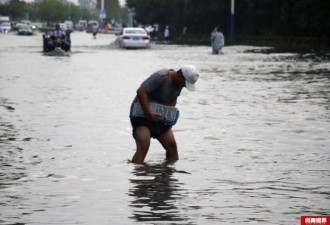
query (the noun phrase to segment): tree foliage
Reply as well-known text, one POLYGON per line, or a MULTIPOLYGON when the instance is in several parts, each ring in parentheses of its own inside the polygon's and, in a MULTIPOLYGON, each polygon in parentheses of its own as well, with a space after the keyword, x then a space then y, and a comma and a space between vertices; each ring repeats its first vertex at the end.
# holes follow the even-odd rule
MULTIPOLYGON (((111 19, 120 20, 121 15, 119 14, 121 13, 120 8, 119 0, 104 0, 104 9, 106 10, 106 14, 107 18, 105 20, 107 21, 111 19)), ((100 9, 101 7, 101 0, 97 0, 97 8, 100 9)))
POLYGON ((45 21, 60 22, 69 19, 74 21, 78 21, 81 17, 87 20, 92 19, 97 19, 99 15, 84 9, 80 9, 78 5, 63 3, 62 1, 54 0, 45 0, 40 3, 25 3, 24 1, 16 0, 11 0, 5 4, 0 6, 0 14, 9 16, 13 20, 18 20, 27 19, 26 16, 29 15, 29 19, 37 21, 45 21))
MULTIPOLYGON (((305 36, 326 37, 330 36, 330 1, 326 0, 235 0, 235 33, 245 35, 300 36, 305 36)), ((188 32, 195 33, 210 33, 215 26, 219 25, 225 33, 229 33, 231 16, 230 12, 231 0, 161 0, 127 0, 127 7, 135 9, 136 13, 135 18, 139 24, 151 24, 158 23, 163 27, 169 24, 173 31, 181 32, 183 26, 187 26, 188 32)))
MULTIPOLYGON (((284 36, 289 36, 330 37, 330 0, 235 0, 235 33, 241 35, 284 36)), ((189 33, 198 34, 209 34, 215 26, 220 26, 225 34, 229 34, 231 17, 230 12, 231 0, 127 0, 126 8, 120 8, 119 0, 104 0, 107 16, 106 20, 114 19, 120 21, 124 18, 123 23, 127 18, 127 8, 133 9, 135 9, 135 19, 137 23, 144 25, 158 23, 162 30, 166 25, 170 26, 172 33, 181 33, 183 27, 187 27, 189 33)), ((3 5, 0 4, 0 14, 9 16, 14 20, 25 19, 26 15, 30 15, 30 19, 46 21, 62 21, 69 19, 76 21, 81 18, 86 19, 99 19, 98 10, 94 11, 89 11, 72 4, 66 4, 58 0, 45 0, 41 3, 27 3, 21 0, 12 0, 3 5)), ((97 0, 97 8, 100 9, 101 0, 97 0)))
POLYGON ((27 3, 17 0, 11 0, 10 2, 4 5, 0 5, 0 15, 11 15, 9 16, 13 19, 21 18, 24 18, 26 10, 25 11, 27 3))

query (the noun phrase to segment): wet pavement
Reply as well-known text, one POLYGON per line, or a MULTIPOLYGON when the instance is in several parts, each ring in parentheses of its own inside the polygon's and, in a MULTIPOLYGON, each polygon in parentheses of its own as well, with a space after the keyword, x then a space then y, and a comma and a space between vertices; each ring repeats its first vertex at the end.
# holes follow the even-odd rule
POLYGON ((312 54, 281 53, 269 52, 267 48, 248 46, 225 46, 223 55, 212 55, 210 46, 152 45, 151 49, 139 50, 124 50, 116 48, 114 43, 116 36, 101 34, 94 41, 91 34, 76 31, 72 35, 72 52, 69 57, 47 56, 42 53, 42 33, 31 36, 18 36, 13 33, 0 35, 0 203, 0 224, 226 224, 299 224, 301 215, 328 215, 330 208, 330 139, 330 66, 328 58, 312 54), (172 165, 164 162, 164 151, 158 142, 152 141, 145 165, 135 165, 129 162, 135 151, 128 114, 130 105, 141 82, 156 70, 163 68, 179 69, 184 64, 193 64, 201 71, 195 92, 183 91, 176 104, 180 111, 180 119, 173 129, 178 143, 180 160, 172 165))

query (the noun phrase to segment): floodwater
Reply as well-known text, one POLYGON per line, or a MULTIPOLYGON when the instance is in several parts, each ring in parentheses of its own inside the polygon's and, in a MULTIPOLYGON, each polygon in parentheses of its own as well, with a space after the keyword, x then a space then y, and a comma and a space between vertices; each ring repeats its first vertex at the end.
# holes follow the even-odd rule
POLYGON ((72 55, 63 57, 42 55, 42 33, 31 36, 18 36, 13 33, 0 35, 0 225, 17 224, 41 225, 48 224, 117 224, 249 224, 276 225, 300 224, 300 215, 327 215, 330 211, 330 66, 327 58, 312 54, 272 53, 265 48, 249 46, 239 46, 225 47, 223 55, 212 55, 209 46, 152 45, 152 49, 140 50, 120 50, 113 45, 116 36, 101 34, 94 41, 91 34, 76 31, 72 35, 72 55), (131 102, 140 83, 156 70, 163 68, 179 69, 184 64, 193 64, 201 71, 195 92, 183 90, 177 105, 180 111, 180 118, 174 130, 178 145, 180 161, 168 165, 164 160, 164 151, 157 141, 152 141, 145 165, 136 165, 129 162, 135 151, 135 143, 131 135, 131 128, 128 116, 131 102))

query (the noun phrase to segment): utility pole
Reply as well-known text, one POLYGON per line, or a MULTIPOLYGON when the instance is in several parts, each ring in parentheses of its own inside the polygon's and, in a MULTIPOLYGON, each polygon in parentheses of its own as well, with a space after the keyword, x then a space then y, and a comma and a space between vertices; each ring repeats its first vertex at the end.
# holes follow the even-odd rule
POLYGON ((106 13, 104 9, 104 0, 101 0, 101 7, 100 14, 101 24, 100 25, 102 26, 100 26, 103 30, 104 26, 104 20, 106 17, 106 13))
POLYGON ((134 22, 135 10, 133 7, 132 9, 128 9, 128 15, 129 19, 128 17, 129 23, 129 27, 134 27, 134 22))
POLYGON ((234 14, 235 14, 234 10, 235 0, 231 0, 231 23, 230 38, 230 44, 233 45, 234 45, 234 14))

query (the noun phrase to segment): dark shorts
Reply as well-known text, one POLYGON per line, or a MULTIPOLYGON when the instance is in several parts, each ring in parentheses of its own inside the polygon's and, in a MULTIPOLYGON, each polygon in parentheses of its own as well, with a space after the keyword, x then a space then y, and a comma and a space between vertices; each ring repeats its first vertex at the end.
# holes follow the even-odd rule
POLYGON ((131 125, 132 123, 133 132, 133 136, 135 139, 135 133, 136 129, 140 126, 144 126, 149 128, 151 135, 152 138, 157 138, 163 134, 170 129, 171 129, 172 126, 159 122, 150 122, 148 119, 139 117, 133 117, 135 118, 130 117, 131 125))

